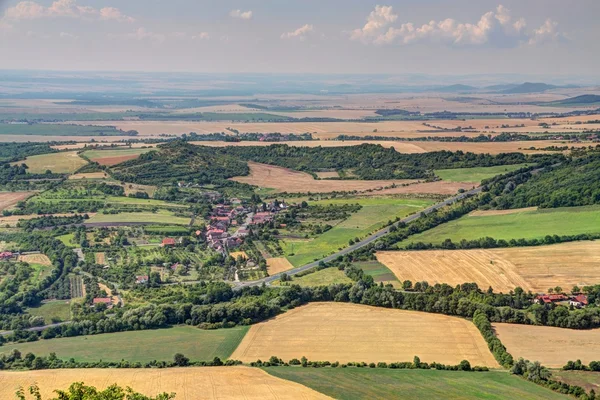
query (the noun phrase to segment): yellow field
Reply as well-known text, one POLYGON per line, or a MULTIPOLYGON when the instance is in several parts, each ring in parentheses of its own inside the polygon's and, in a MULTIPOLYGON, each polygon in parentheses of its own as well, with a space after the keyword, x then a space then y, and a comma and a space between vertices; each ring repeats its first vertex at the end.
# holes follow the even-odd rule
POLYGON ((104 265, 106 264, 105 253, 103 252, 97 252, 99 253, 94 253, 95 263, 100 265, 104 265))
POLYGON ((250 171, 250 175, 232 178, 232 180, 265 188, 272 188, 279 192, 298 193, 312 192, 315 193, 324 193, 336 191, 363 191, 376 189, 390 186, 393 184, 400 185, 417 182, 414 180, 374 181, 358 180, 316 180, 309 174, 280 167, 257 163, 249 162, 250 171))
POLYGON ((12 400, 17 389, 21 386, 26 388, 37 382, 43 398, 50 398, 54 389, 67 389, 71 383, 82 381, 87 385, 103 389, 114 383, 124 387, 129 386, 133 389, 149 396, 155 396, 161 392, 176 393, 176 400, 189 400, 210 399, 217 400, 235 399, 254 400, 271 399, 275 400, 316 399, 328 399, 330 398, 302 385, 275 377, 257 368, 241 367, 190 367, 186 368, 152 369, 75 369, 9 372, 0 372, 0 399, 12 400))
POLYGON ((72 180, 93 179, 105 179, 109 176, 104 172, 94 172, 92 173, 83 173, 70 175, 68 179, 72 180))
POLYGON ((582 241, 543 246, 496 249, 407 251, 377 252, 377 259, 391 270, 400 280, 425 281, 431 284, 446 283, 452 286, 468 282, 475 282, 484 290, 491 286, 494 290, 506 293, 518 286, 527 291, 546 292, 548 288, 559 286, 568 290, 575 285, 581 286, 597 284, 600 280, 600 241, 582 241))
POLYGON ((574 361, 579 359, 585 364, 600 359, 600 329, 584 330, 576 330, 552 327, 494 323, 493 327, 498 337, 506 347, 508 352, 516 359, 522 357, 531 361, 538 361, 545 366, 553 368, 560 368, 570 360, 574 361))
POLYGON ((54 173, 71 173, 83 166, 87 164, 87 161, 83 159, 74 151, 72 152, 65 152, 37 155, 28 157, 23 161, 12 163, 14 165, 24 163, 29 167, 28 172, 33 173, 44 173, 48 170, 50 170, 54 173))
POLYGON ((515 209, 499 210, 477 210, 468 214, 471 216, 488 216, 507 215, 520 213, 522 212, 533 211, 537 210, 537 207, 528 207, 526 208, 515 209))
POLYGON ((339 173, 336 171, 328 171, 326 172, 317 172, 316 174, 319 178, 323 179, 330 178, 339 178, 339 173))
POLYGON ((29 254, 27 255, 19 255, 18 260, 19 261, 47 266, 51 266, 52 264, 49 258, 44 254, 29 254))
POLYGON ((34 192, 0 192, 0 210, 8 209, 19 202, 19 201, 24 200, 36 193, 34 192))
POLYGON ((267 265, 267 270, 270 276, 282 272, 286 271, 293 268, 293 265, 284 257, 279 257, 275 258, 270 258, 266 259, 267 265))
POLYGON ((457 364, 464 359, 469 360, 471 364, 492 367, 498 366, 477 328, 468 320, 436 314, 390 309, 343 303, 311 303, 278 316, 268 321, 253 325, 231 357, 246 362, 268 359, 272 355, 288 360, 304 356, 311 360, 350 362, 385 362, 410 361, 416 355, 426 362, 439 362, 447 364, 457 364))
POLYGON ((235 252, 231 252, 230 255, 232 257, 235 259, 236 259, 240 256, 241 256, 246 259, 248 259, 249 258, 247 254, 243 251, 237 251, 235 252))

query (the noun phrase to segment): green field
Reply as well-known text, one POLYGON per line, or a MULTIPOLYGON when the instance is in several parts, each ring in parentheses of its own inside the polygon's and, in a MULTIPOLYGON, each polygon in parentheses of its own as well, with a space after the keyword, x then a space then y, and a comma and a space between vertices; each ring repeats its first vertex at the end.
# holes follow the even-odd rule
POLYGON ((486 237, 490 237, 499 240, 543 238, 547 235, 571 235, 587 233, 600 233, 600 206, 578 207, 534 210, 505 215, 475 216, 467 215, 457 220, 440 225, 428 231, 413 236, 399 245, 418 242, 431 243, 440 243, 449 238, 456 243, 463 239, 472 240, 486 237))
POLYGON ((375 198, 352 198, 348 199, 337 199, 317 201, 308 203, 321 205, 336 204, 354 204, 358 203, 362 205, 362 209, 353 214, 349 218, 335 226, 330 230, 313 239, 305 240, 282 240, 282 247, 289 261, 295 266, 300 266, 327 255, 347 246, 350 239, 357 237, 362 238, 384 226, 388 220, 392 220, 396 217, 403 217, 416 212, 434 203, 433 201, 422 199, 375 198))
POLYGON ((99 212, 94 216, 90 218, 87 222, 92 223, 138 222, 149 223, 157 223, 177 225, 187 225, 191 222, 191 217, 177 217, 174 213, 164 210, 159 210, 156 212, 131 212, 133 213, 124 212, 116 214, 104 214, 99 212))
POLYGON ((83 159, 75 152, 61 152, 57 153, 54 153, 38 155, 28 157, 23 161, 11 164, 20 164, 24 163, 29 167, 28 172, 31 173, 44 173, 48 170, 54 173, 72 173, 83 166, 87 164, 87 161, 83 159))
POLYGON ((116 157, 132 155, 139 155, 150 151, 157 150, 154 148, 116 148, 118 149, 98 150, 89 150, 84 152, 83 155, 87 158, 91 160, 110 157, 116 157))
POLYGON ((0 126, 0 135, 31 135, 54 136, 117 136, 125 134, 112 126, 91 126, 60 124, 34 124, 30 125, 26 124, 6 124, 2 123, 0 126))
POLYGON ((72 233, 68 233, 70 234, 61 235, 56 237, 56 239, 60 240, 65 246, 74 248, 75 247, 79 247, 79 246, 71 242, 74 238, 74 234, 72 233))
POLYGON ((488 167, 461 168, 457 169, 446 169, 434 170, 435 174, 443 180, 453 182, 475 182, 480 183, 482 180, 491 178, 495 176, 514 171, 528 166, 528 164, 519 164, 515 165, 507 165, 488 167))
POLYGON ((166 361, 172 360, 175 353, 181 353, 192 360, 202 361, 211 360, 216 356, 226 360, 235 349, 250 327, 244 326, 227 329, 203 330, 187 325, 166 329, 124 332, 43 340, 33 342, 7 345, 0 348, 0 352, 5 354, 17 349, 24 353, 31 352, 37 355, 47 355, 51 352, 55 352, 59 358, 66 359, 73 358, 78 361, 119 361, 123 359, 135 362, 148 362, 153 360, 166 361))
POLYGON ((375 260, 371 261, 356 262, 351 265, 361 268, 367 275, 372 276, 376 283, 382 282, 385 284, 390 283, 396 287, 400 287, 401 285, 396 276, 384 265, 375 260))
MULTIPOLYGON (((314 287, 315 286, 327 286, 331 284, 346 283, 352 283, 352 280, 347 277, 344 272, 337 268, 331 267, 333 268, 328 268, 300 277, 292 277, 291 284, 296 284, 302 286, 314 287)), ((278 280, 276 284, 280 284, 278 280)))
POLYGON ((36 316, 40 316, 44 318, 46 324, 50 324, 57 321, 67 321, 71 319, 70 310, 70 305, 68 301, 62 300, 58 300, 56 301, 52 301, 45 303, 40 306, 35 308, 30 308, 26 311, 31 315, 36 316))
POLYGON ((110 196, 106 198, 106 203, 118 204, 141 205, 159 207, 180 208, 184 208, 189 207, 183 204, 178 204, 170 203, 160 200, 148 199, 144 199, 128 197, 114 196, 110 196))
POLYGON ((570 370, 566 371, 560 370, 552 370, 552 378, 569 384, 583 387, 588 392, 593 389, 597 394, 600 389, 600 373, 593 371, 578 371, 570 370))
POLYGON ((263 370, 274 376, 302 384, 333 398, 345 400, 372 399, 470 399, 511 400, 515 399, 542 400, 568 399, 568 396, 559 394, 503 371, 477 372, 444 371, 432 370, 409 370, 350 368, 312 368, 290 367, 270 367, 263 370))

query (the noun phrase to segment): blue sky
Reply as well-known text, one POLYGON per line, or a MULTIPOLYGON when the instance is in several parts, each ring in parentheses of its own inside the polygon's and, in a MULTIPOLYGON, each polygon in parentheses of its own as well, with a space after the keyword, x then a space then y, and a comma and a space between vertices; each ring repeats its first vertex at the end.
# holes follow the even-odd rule
POLYGON ((393 0, 372 2, 367 0, 194 0, 0 0, 0 69, 108 70, 151 71, 304 73, 409 73, 450 74, 511 73, 571 76, 598 76, 596 64, 600 61, 600 29, 595 20, 600 14, 600 0, 507 0, 499 1, 477 0, 393 0))

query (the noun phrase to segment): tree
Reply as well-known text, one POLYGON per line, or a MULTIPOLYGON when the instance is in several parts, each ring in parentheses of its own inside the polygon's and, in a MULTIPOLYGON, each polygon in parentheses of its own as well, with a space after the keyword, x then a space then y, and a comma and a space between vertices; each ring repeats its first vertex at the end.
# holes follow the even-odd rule
MULTIPOLYGON (((103 391, 98 391, 94 386, 85 386, 83 382, 76 382, 71 385, 67 391, 56 390, 58 397, 48 400, 170 400, 175 399, 175 394, 162 393, 154 397, 149 397, 134 391, 129 386, 125 389, 113 384, 103 391)), ((42 400, 39 387, 34 385, 29 387, 28 392, 32 395, 31 399, 38 400, 42 400)), ((21 400, 28 400, 22 387, 16 392, 16 399, 21 400)))
POLYGON ((184 355, 180 353, 176 353, 174 356, 174 362, 176 365, 181 367, 189 365, 189 358, 185 357, 184 355))

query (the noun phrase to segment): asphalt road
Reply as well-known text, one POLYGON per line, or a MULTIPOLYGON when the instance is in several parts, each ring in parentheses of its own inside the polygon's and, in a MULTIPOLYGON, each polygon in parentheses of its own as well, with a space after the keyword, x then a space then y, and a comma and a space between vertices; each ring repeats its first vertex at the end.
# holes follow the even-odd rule
MULTIPOLYGON (((267 284, 276 280, 280 279, 281 275, 286 274, 291 276, 318 266, 320 262, 329 262, 334 260, 341 256, 352 252, 367 245, 388 234, 390 230, 389 226, 369 236, 362 240, 320 260, 280 273, 255 281, 249 282, 244 282, 236 285, 233 290, 238 290, 245 287, 259 286, 264 283, 267 284)), ((442 201, 419 212, 411 215, 393 224, 397 225, 401 223, 410 223, 433 211, 449 205, 468 197, 482 192, 482 188, 478 187, 442 201)))

